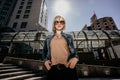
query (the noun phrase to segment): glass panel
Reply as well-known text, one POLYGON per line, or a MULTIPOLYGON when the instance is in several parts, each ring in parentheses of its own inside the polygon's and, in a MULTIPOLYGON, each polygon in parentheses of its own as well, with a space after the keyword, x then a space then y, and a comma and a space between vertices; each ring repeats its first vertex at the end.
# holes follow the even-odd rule
POLYGON ((112 39, 120 39, 120 34, 118 30, 105 30, 105 33, 106 31, 111 38, 112 39))
POLYGON ((14 39, 14 41, 34 41, 35 39, 35 37, 37 32, 20 32, 14 39))
POLYGON ((84 31, 86 34, 88 39, 93 39, 91 40, 95 39, 98 39, 96 35, 93 31, 86 31, 88 30, 84 31))
POLYGON ((108 39, 107 35, 103 32, 100 30, 94 30, 94 31, 98 36, 99 39, 108 39))
POLYGON ((80 42, 80 45, 79 43, 78 48, 86 48, 86 41, 82 41, 84 42, 80 42))
POLYGON ((23 39, 25 35, 21 34, 23 33, 21 32, 18 34, 17 34, 13 40, 14 41, 23 41, 23 39))
POLYGON ((1 41, 11 41, 13 37, 16 33, 1 33, 1 36, 0 37, 1 41))
POLYGON ((92 41, 92 48, 103 47, 105 47, 105 41, 104 40, 100 40, 98 41, 92 41))
POLYGON ((29 33, 24 33, 22 34, 26 36, 23 38, 25 42, 26 41, 34 41, 35 40, 36 32, 27 32, 29 33))
POLYGON ((79 33, 78 31, 77 38, 77 39, 82 40, 86 40, 85 35, 81 30, 79 33))
POLYGON ((75 37, 75 33, 73 32, 67 32, 67 34, 70 34, 74 39, 75 37))

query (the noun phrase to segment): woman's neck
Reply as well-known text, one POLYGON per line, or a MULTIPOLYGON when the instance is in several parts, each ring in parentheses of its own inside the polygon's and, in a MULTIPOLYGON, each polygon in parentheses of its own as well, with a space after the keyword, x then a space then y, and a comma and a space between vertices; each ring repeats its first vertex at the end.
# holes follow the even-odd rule
POLYGON ((57 36, 58 35, 62 35, 61 34, 62 31, 56 31, 57 36))
POLYGON ((55 34, 56 39, 57 38, 61 38, 61 32, 63 31, 56 31, 55 34))

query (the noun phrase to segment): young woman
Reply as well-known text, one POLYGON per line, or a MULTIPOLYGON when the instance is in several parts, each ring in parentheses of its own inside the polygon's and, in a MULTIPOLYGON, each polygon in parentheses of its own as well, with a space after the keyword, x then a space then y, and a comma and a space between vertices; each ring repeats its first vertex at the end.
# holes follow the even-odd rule
POLYGON ((65 19, 61 16, 59 16, 59 15, 55 17, 53 23, 53 35, 51 35, 47 36, 46 41, 45 39, 43 50, 43 54, 44 64, 47 70, 48 70, 47 79, 48 80, 78 80, 76 69, 75 67, 79 59, 78 60, 78 56, 76 50, 74 48, 73 39, 71 35, 69 34, 64 33, 63 30, 65 29, 66 25, 65 19))

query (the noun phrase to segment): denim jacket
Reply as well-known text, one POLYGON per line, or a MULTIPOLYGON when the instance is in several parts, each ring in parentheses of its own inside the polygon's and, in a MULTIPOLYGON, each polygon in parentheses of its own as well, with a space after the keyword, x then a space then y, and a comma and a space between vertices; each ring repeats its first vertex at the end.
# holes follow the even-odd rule
MULTIPOLYGON (((50 47, 50 43, 52 39, 54 36, 55 35, 48 35, 45 40, 44 43, 42 55, 42 58, 45 62, 47 60, 51 60, 51 54, 50 47)), ((78 55, 77 52, 74 47, 73 40, 72 36, 70 34, 66 34, 62 32, 61 33, 62 35, 65 39, 66 40, 69 47, 70 53, 70 57, 69 55, 68 60, 74 57, 77 57, 78 59, 78 55)), ((56 54, 57 54, 57 53, 56 52, 56 54)))

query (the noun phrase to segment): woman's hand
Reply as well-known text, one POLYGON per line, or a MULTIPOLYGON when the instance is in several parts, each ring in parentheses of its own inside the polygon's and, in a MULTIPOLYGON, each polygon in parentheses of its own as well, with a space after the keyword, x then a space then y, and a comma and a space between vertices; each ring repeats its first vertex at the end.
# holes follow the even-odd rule
POLYGON ((75 58, 70 59, 67 64, 67 67, 70 67, 71 69, 75 68, 76 65, 78 61, 78 58, 75 57, 75 58))
POLYGON ((51 68, 51 62, 52 61, 48 60, 44 62, 44 64, 47 70, 50 70, 51 68))

